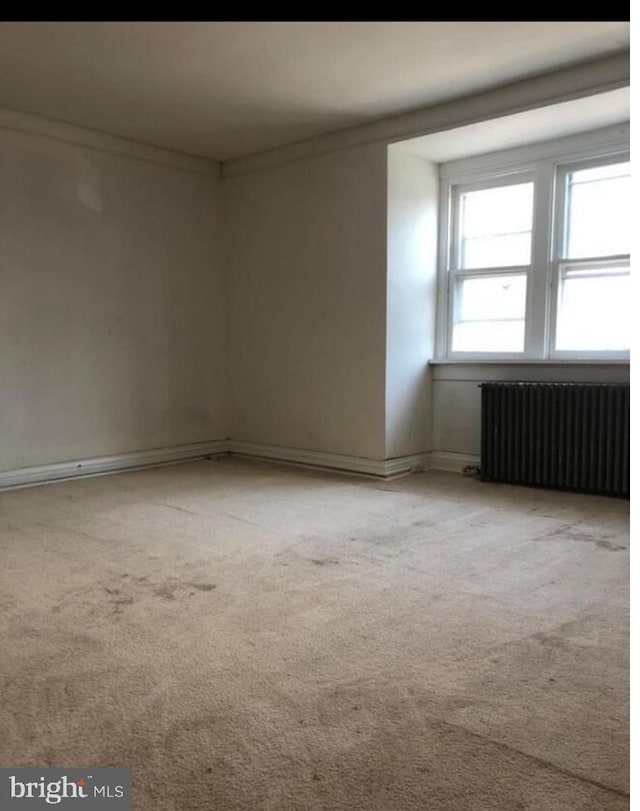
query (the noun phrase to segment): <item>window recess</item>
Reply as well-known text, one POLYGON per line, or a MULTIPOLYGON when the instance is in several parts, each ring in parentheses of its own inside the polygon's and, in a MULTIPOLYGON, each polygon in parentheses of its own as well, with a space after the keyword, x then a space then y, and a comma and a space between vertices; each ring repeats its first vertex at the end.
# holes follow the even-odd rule
POLYGON ((630 335, 630 206, 628 146, 617 145, 587 156, 582 151, 574 161, 564 148, 562 155, 550 155, 519 167, 506 166, 502 172, 493 154, 484 175, 476 169, 476 177, 457 177, 450 171, 445 172, 442 195, 439 359, 628 359, 630 335))

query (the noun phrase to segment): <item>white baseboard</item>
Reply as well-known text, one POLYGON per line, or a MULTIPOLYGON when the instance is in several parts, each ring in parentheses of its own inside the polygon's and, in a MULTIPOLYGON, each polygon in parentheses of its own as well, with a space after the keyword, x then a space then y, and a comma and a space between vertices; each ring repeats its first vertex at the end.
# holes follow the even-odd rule
POLYGON ((479 465, 481 459, 477 456, 451 452, 435 451, 381 460, 316 451, 228 440, 215 440, 205 442, 35 466, 0 472, 0 489, 16 488, 81 477, 102 475, 123 471, 175 463, 229 453, 239 456, 260 458, 294 465, 339 471, 385 479, 393 478, 429 469, 460 472, 468 465, 479 465))
POLYGON ((480 456, 454 452, 438 451, 432 451, 429 455, 429 469, 439 470, 453 472, 462 472, 465 467, 472 466, 480 467, 480 456))
POLYGON ((385 460, 378 460, 362 457, 334 454, 319 451, 305 450, 228 440, 228 450, 233 455, 262 458, 292 464, 357 473, 386 479, 431 469, 461 473, 466 466, 480 466, 480 456, 454 452, 434 451, 403 456, 385 460))
POLYGON ((42 465, 0 472, 0 489, 20 487, 80 477, 101 475, 140 468, 162 465, 227 453, 227 440, 211 441, 121 454, 42 465))
POLYGON ((228 449, 232 455, 255 457, 292 464, 354 473, 387 479, 393 477, 407 474, 413 471, 427 469, 427 454, 418 454, 386 460, 377 460, 368 458, 301 449, 290 448, 229 440, 228 449))

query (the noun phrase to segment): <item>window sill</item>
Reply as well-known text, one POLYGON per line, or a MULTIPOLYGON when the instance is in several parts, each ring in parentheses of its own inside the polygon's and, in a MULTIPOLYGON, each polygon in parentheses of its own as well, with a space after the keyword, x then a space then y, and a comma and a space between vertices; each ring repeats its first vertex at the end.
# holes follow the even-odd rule
POLYGON ((550 366, 554 365, 561 366, 590 366, 601 365, 630 366, 630 359, 579 359, 508 359, 468 358, 466 359, 433 359, 428 361, 428 365, 433 366, 460 365, 488 365, 492 366, 503 365, 530 366, 550 366))
POLYGON ((525 381, 545 381, 602 382, 625 383, 629 381, 630 373, 630 361, 618 359, 607 361, 601 359, 589 361, 583 359, 575 360, 557 359, 544 361, 528 359, 522 360, 503 359, 490 360, 486 359, 470 360, 455 359, 447 361, 439 360, 429 362, 427 368, 430 372, 431 378, 435 383, 445 382, 454 383, 476 383, 490 381, 518 380, 525 381))

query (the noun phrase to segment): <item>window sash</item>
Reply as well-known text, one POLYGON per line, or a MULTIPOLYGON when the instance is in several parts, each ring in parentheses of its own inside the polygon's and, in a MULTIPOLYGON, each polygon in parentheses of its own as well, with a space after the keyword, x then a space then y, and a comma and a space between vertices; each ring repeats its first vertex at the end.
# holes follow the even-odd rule
POLYGON ((578 358, 609 359, 628 359, 630 350, 593 350, 557 349, 560 314, 563 294, 563 285, 566 280, 585 279, 600 279, 624 277, 630 277, 630 255, 619 255, 617 256, 592 258, 586 259, 559 259, 554 263, 556 280, 554 301, 552 309, 551 330, 552 339, 549 356, 553 359, 578 358))
MULTIPOLYGON (((467 272, 482 272, 486 268, 462 268, 462 241, 461 204, 462 196, 466 193, 486 190, 527 183, 535 183, 535 175, 533 171, 519 171, 492 176, 486 179, 464 184, 456 184, 451 186, 452 196, 450 210, 450 236, 447 266, 449 270, 463 270, 467 272)), ((535 213, 532 218, 532 242, 534 229, 535 213)))
MULTIPOLYGON (((556 261, 591 261, 584 257, 574 259, 568 256, 569 226, 570 209, 568 188, 570 174, 581 170, 620 163, 629 162, 629 152, 619 153, 612 154, 569 162, 563 162, 556 165, 556 200, 557 214, 555 226, 554 257, 556 261)), ((606 259, 606 255, 593 258, 606 259)))
POLYGON ((519 321, 524 319, 525 335, 525 344, 522 350, 497 352, 484 349, 479 351, 453 350, 454 329, 456 325, 469 322, 461 317, 461 297, 459 293, 465 280, 470 279, 522 276, 526 278, 527 292, 527 298, 531 266, 518 266, 462 270, 453 270, 448 273, 448 327, 447 344, 449 357, 460 359, 468 358, 472 359, 487 355, 497 358, 511 359, 524 357, 526 346, 526 318, 527 312, 526 301, 523 319, 501 318, 474 319, 474 321, 494 322, 519 321))

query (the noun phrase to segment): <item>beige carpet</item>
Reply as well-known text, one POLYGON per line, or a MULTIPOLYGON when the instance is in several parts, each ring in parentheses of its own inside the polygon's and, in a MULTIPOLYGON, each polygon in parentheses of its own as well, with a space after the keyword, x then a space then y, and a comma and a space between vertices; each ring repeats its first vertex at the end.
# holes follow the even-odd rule
POLYGON ((234 809, 392 811, 411 809, 570 811, 627 808, 628 502, 488 484, 454 474, 424 473, 386 483, 228 458, 0 493, 1 568, 0 573, 0 766, 127 766, 133 769, 134 808, 148 811, 234 809))

